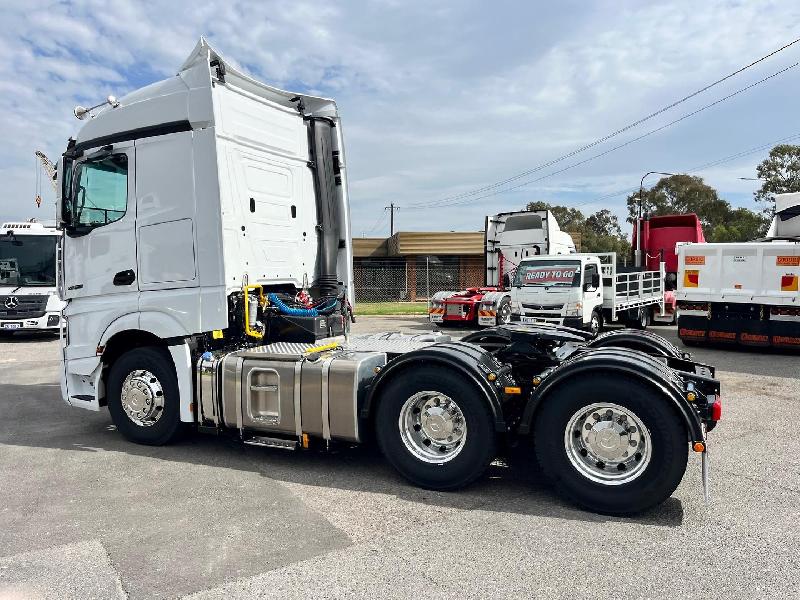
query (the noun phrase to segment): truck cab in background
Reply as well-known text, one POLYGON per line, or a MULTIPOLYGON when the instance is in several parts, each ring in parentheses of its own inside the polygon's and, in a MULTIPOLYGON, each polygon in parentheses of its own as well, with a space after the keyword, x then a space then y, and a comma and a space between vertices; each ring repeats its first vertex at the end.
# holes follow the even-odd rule
POLYGON ((460 291, 439 291, 429 299, 429 320, 440 326, 463 324, 476 324, 483 327, 509 323, 511 319, 511 301, 509 290, 518 264, 528 256, 574 254, 577 249, 570 235, 561 230, 555 217, 550 210, 505 212, 486 217, 484 250, 485 260, 485 285, 460 291))
POLYGON ((7 222, 0 225, 0 333, 19 331, 47 331, 59 333, 61 325, 61 311, 64 304, 59 298, 58 289, 57 268, 60 234, 55 227, 35 222, 7 222))
POLYGON ((675 246, 680 243, 705 243, 702 225, 697 215, 693 213, 653 216, 647 216, 634 222, 632 242, 633 264, 651 271, 659 269, 659 263, 664 262, 665 274, 664 309, 663 313, 655 313, 651 316, 655 322, 671 324, 676 320, 676 298, 675 291, 678 285, 678 261, 675 246), (637 264, 637 249, 640 262, 637 264))

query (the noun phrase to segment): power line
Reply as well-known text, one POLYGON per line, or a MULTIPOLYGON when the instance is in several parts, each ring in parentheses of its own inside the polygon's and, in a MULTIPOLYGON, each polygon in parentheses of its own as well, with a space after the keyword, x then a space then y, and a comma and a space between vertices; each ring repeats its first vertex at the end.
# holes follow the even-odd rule
MULTIPOLYGON (((778 144, 788 142, 800 138, 800 131, 790 136, 776 140, 771 142, 747 149, 684 171, 687 174, 696 173, 712 167, 732 161, 766 149, 771 148, 778 144)), ((591 200, 573 205, 572 207, 576 208, 624 195, 627 195, 639 190, 639 186, 629 188, 609 193, 591 200)))
POLYGON ((380 214, 378 218, 370 229, 366 230, 366 234, 368 235, 372 233, 376 230, 383 225, 383 222, 387 216, 386 212, 380 214))
POLYGON ((534 179, 524 181, 515 185, 481 195, 462 199, 457 201, 434 203, 423 206, 407 206, 406 209, 421 209, 435 207, 447 207, 461 205, 517 189, 564 172, 573 168, 587 163, 604 156, 672 126, 730 99, 798 66, 800 62, 797 62, 717 100, 688 113, 668 123, 600 153, 534 179))
POLYGON ((713 82, 662 108, 590 143, 557 158, 520 173, 514 176, 474 190, 454 195, 432 203, 425 203, 411 204, 407 208, 419 208, 437 205, 450 201, 475 196, 502 186, 553 165, 615 137, 675 107, 758 64, 799 42, 800 37, 781 47, 722 77, 713 82))

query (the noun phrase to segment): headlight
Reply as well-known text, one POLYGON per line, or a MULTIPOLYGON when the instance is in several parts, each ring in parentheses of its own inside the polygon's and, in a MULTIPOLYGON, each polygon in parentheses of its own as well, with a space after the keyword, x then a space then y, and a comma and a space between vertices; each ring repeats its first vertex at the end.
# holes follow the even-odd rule
POLYGON ((582 316, 582 302, 578 302, 576 303, 567 303, 565 311, 565 316, 582 316))

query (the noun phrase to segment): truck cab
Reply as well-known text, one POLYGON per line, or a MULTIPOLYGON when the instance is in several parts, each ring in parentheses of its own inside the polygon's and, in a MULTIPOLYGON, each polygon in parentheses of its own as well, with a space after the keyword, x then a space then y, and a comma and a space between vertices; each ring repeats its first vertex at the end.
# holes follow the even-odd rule
MULTIPOLYGON (((407 335, 389 331, 369 336, 350 336, 345 323, 352 313, 353 279, 347 172, 339 115, 334 100, 287 92, 259 82, 234 68, 202 39, 175 76, 108 102, 69 142, 59 167, 59 220, 64 232, 62 292, 66 301, 62 393, 68 405, 96 411, 106 407, 117 430, 132 442, 153 445, 167 444, 189 430, 235 437, 245 444, 293 450, 375 439, 387 460, 409 480, 427 489, 454 490, 477 480, 504 447, 535 437, 537 455, 548 477, 570 485, 562 490, 581 505, 608 513, 636 513, 664 500, 678 485, 685 469, 688 440, 698 452, 705 450, 706 432, 716 421, 719 386, 707 367, 684 360, 663 340, 606 337, 594 346, 581 345, 587 336, 566 328, 507 326, 481 332, 487 335, 455 342, 438 333, 407 335), (624 389, 637 391, 620 398, 620 382, 609 372, 640 378, 624 389), (684 397, 691 385, 692 403, 684 397)), ((553 281, 569 283, 566 304, 579 298, 588 308, 602 295, 598 257, 570 257, 571 277, 560 271, 553 281)), ((99 107, 74 109, 79 119, 99 107)))
POLYGON ((600 331, 602 320, 603 296, 603 281, 601 275, 601 264, 598 256, 582 254, 559 256, 544 256, 525 258, 518 266, 511 287, 511 301, 513 318, 524 323, 546 322, 590 331, 594 336, 600 331))
POLYGON ((57 286, 57 257, 60 234, 54 227, 34 222, 7 222, 0 227, 0 333, 19 331, 48 331, 59 333, 63 303, 59 298, 57 286))

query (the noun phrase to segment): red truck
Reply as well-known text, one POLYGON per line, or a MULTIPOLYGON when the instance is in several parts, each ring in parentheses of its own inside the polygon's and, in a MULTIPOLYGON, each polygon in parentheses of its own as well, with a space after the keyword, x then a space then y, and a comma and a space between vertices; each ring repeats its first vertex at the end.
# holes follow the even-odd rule
POLYGON ((650 316, 653 321, 673 324, 675 319, 678 260, 676 253, 676 244, 682 242, 705 243, 701 222, 695 213, 683 214, 645 217, 634 223, 632 241, 634 264, 648 270, 658 270, 660 262, 664 261, 666 274, 665 280, 664 315, 655 312, 650 316), (640 251, 640 261, 637 261, 637 250, 640 251), (641 237, 637 242, 637 236, 641 230, 641 237))
POLYGON ((486 217, 485 232, 485 286, 473 287, 460 291, 444 291, 434 294, 429 300, 429 320, 440 326, 462 324, 492 326, 509 323, 511 319, 511 307, 508 289, 519 261, 530 256, 575 253, 575 245, 569 234, 561 230, 552 212, 545 210, 502 213, 486 217))

